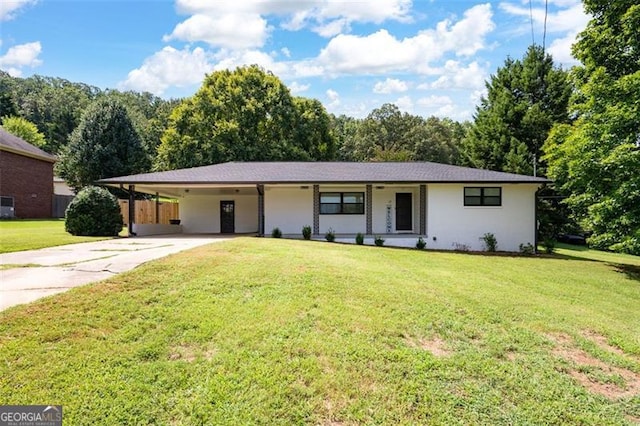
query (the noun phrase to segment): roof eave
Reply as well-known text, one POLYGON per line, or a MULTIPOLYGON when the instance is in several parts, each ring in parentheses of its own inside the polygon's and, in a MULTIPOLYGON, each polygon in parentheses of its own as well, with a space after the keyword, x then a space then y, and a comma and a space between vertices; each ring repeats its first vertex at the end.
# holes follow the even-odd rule
POLYGON ((33 153, 27 151, 14 148, 3 145, 0 145, 0 150, 27 157, 39 160, 48 162, 53 163, 57 162, 57 158, 54 156, 46 156, 33 153))
POLYGON ((162 185, 166 186, 177 185, 256 185, 261 184, 266 185, 289 184, 382 184, 390 185, 397 184, 536 184, 541 185, 553 182, 547 179, 511 181, 509 180, 404 180, 400 181, 378 180, 363 180, 351 181, 343 180, 339 181, 335 180, 288 180, 266 181, 193 181, 189 180, 171 181, 149 181, 111 180, 98 180, 94 183, 101 185, 115 186, 126 185, 162 185))

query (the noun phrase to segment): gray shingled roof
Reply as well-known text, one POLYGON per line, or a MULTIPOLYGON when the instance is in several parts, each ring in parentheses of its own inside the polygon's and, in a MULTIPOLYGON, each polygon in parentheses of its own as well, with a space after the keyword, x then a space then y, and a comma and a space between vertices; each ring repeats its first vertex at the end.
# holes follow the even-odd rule
POLYGON ((57 160, 55 156, 48 153, 37 147, 14 135, 1 128, 0 129, 0 150, 3 150, 50 162, 54 162, 57 160))
POLYGON ((230 162, 220 164, 162 172, 150 173, 104 179, 96 182, 102 184, 232 184, 319 183, 451 183, 459 182, 464 183, 476 182, 483 183, 533 183, 542 184, 550 181, 543 178, 428 162, 375 162, 363 163, 341 162, 230 162))

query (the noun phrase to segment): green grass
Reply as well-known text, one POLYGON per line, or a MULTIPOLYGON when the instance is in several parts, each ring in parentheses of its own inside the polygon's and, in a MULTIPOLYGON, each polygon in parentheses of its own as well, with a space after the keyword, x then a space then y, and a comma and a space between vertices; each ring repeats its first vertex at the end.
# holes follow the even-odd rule
POLYGON ((0 404, 62 404, 67 424, 405 424, 625 424, 640 420, 640 391, 620 397, 606 397, 579 383, 579 374, 621 389, 632 384, 628 378, 640 376, 640 280, 636 274, 637 258, 611 255, 604 261, 584 260, 590 252, 570 251, 548 258, 473 255, 255 238, 242 238, 195 249, 147 264, 117 277, 0 313, 0 404), (579 364, 570 354, 586 354, 598 362, 593 366, 579 364))
POLYGON ((6 253, 43 248, 75 243, 101 240, 111 238, 109 237, 83 237, 73 236, 65 231, 65 226, 64 219, 47 219, 43 220, 0 220, 0 253, 6 253))

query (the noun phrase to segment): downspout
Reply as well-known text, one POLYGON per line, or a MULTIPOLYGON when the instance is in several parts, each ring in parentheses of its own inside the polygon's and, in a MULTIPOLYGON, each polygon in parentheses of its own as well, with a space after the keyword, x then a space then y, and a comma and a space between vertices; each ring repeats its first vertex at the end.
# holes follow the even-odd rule
POLYGON ((133 225, 135 221, 135 186, 130 184, 128 188, 129 198, 129 209, 128 232, 129 236, 134 236, 138 235, 133 231, 133 225))

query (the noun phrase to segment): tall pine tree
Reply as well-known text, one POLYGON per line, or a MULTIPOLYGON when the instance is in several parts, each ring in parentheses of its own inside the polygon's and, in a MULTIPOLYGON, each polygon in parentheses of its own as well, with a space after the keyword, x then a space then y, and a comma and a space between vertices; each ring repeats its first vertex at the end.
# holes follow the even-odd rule
POLYGON ((467 165, 487 169, 533 175, 535 167, 537 175, 544 175, 545 163, 540 161, 541 148, 550 130, 555 123, 563 123, 568 121, 567 106, 571 91, 566 72, 554 66, 552 58, 541 46, 529 46, 523 60, 507 59, 503 67, 499 68, 486 85, 488 90, 487 97, 482 99, 477 109, 471 129, 463 142, 462 162, 467 165))

